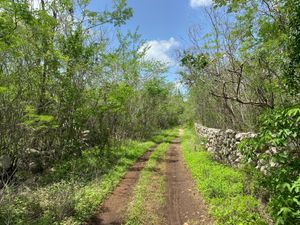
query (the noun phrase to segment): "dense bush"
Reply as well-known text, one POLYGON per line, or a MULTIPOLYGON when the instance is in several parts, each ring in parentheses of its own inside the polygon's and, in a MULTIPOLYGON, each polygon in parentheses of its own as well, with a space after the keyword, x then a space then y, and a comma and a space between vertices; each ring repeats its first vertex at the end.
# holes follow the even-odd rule
POLYGON ((166 82, 162 75, 166 67, 159 62, 147 61, 144 56, 143 43, 138 34, 134 33, 125 34, 120 32, 120 28, 132 14, 132 9, 128 7, 125 0, 114 1, 111 8, 101 12, 89 10, 89 1, 49 1, 43 0, 35 1, 38 5, 29 0, 11 1, 7 0, 0 3, 0 55, 1 59, 0 66, 0 134, 0 187, 8 184, 15 176, 16 171, 30 171, 35 174, 42 172, 56 162, 74 155, 80 156, 83 150, 92 147, 106 148, 127 139, 143 139, 151 137, 154 132, 179 124, 182 97, 174 92, 172 84, 166 82), (106 34, 102 31, 109 26, 114 34, 106 34), (171 105, 174 101, 178 103, 176 108, 171 105))
POLYGON ((271 211, 271 213, 276 220, 278 224, 296 224, 300 222, 300 191, 299 187, 300 163, 300 155, 299 151, 300 145, 300 128, 299 124, 300 120, 300 108, 296 106, 285 109, 274 110, 265 114, 261 118, 261 126, 258 134, 256 138, 248 140, 240 146, 242 152, 248 159, 257 160, 264 160, 271 163, 272 167, 266 167, 264 175, 259 178, 260 185, 266 188, 271 196, 269 204, 271 211), (271 148, 277 149, 271 153, 270 152, 271 148))

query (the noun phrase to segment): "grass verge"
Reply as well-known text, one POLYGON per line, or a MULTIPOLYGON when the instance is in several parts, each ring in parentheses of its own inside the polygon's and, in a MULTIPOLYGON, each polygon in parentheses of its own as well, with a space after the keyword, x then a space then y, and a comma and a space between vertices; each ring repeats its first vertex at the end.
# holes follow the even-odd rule
POLYGON ((5 190, 6 192, 0 202, 0 225, 4 224, 25 225, 29 224, 33 225, 54 224, 79 224, 91 216, 102 201, 116 186, 128 167, 130 167, 148 148, 154 144, 153 142, 146 142, 142 143, 134 141, 130 141, 122 146, 114 149, 110 149, 111 157, 103 156, 103 152, 96 148, 84 151, 80 158, 69 160, 58 164, 42 176, 36 185, 32 184, 28 185, 24 184, 16 189, 11 188, 5 190))
POLYGON ((196 135, 192 130, 186 129, 182 138, 182 147, 184 158, 199 191, 207 204, 210 211, 210 215, 214 218, 216 224, 225 225, 263 225, 267 224, 262 218, 259 213, 259 201, 249 193, 246 193, 248 189, 247 176, 244 172, 218 163, 212 159, 208 152, 204 151, 203 147, 199 145, 196 135))
MULTIPOLYGON (((25 225, 29 224, 33 225, 64 224, 79 224, 91 216, 95 211, 97 207, 103 200, 116 186, 126 171, 139 157, 145 153, 148 148, 154 144, 154 141, 145 142, 129 141, 121 146, 104 150, 96 148, 85 150, 81 157, 67 160, 56 165, 39 177, 35 177, 25 182, 20 186, 7 188, 0 193, 0 224, 25 225)), ((154 137, 155 142, 162 142, 169 141, 174 134, 173 130, 167 130, 154 137)))
POLYGON ((161 160, 165 158, 165 154, 168 149, 169 143, 161 143, 158 147, 152 154, 144 169, 142 171, 138 182, 134 190, 133 194, 134 196, 132 201, 129 206, 127 218, 125 224, 128 225, 140 225, 145 224, 149 225, 164 224, 159 214, 160 209, 164 206, 165 181, 164 177, 165 165, 161 160))
POLYGON ((124 145, 111 151, 112 156, 108 158, 103 156, 103 152, 96 148, 84 151, 82 157, 64 162, 55 166, 43 176, 36 186, 31 184, 28 186, 24 185, 18 190, 5 190, 11 192, 6 194, 6 198, 2 199, 0 213, 0 224, 12 224, 16 225, 31 224, 35 225, 52 224, 78 224, 91 216, 102 201, 113 189, 117 185, 127 168, 133 164, 148 148, 155 143, 149 142, 140 143, 135 141, 131 141, 124 145), (12 191, 17 191, 16 195, 12 191))

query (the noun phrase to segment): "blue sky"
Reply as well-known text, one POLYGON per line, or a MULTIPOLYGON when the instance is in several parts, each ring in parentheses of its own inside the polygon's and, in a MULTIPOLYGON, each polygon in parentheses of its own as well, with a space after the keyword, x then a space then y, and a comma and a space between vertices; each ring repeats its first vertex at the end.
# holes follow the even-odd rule
MULTIPOLYGON (((211 4, 211 0, 127 0, 128 5, 133 8, 134 13, 133 17, 129 20, 123 28, 124 31, 129 30, 133 31, 139 26, 139 32, 149 48, 147 55, 148 58, 162 61, 170 65, 170 69, 168 73, 168 80, 177 80, 176 71, 176 63, 175 50, 181 48, 185 48, 189 46, 189 41, 188 34, 189 28, 196 25, 200 25, 201 32, 206 33, 209 29, 209 21, 203 10, 204 7, 209 7, 211 4)), ((91 0, 91 8, 98 10, 105 8, 110 8, 111 2, 110 0, 91 0)))

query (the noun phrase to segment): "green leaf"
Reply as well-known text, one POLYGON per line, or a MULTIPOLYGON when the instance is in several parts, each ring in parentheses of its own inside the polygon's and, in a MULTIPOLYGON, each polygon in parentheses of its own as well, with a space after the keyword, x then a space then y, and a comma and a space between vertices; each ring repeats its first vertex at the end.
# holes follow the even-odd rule
POLYGON ((6 87, 0 86, 0 94, 4 94, 4 93, 8 92, 8 88, 6 87))

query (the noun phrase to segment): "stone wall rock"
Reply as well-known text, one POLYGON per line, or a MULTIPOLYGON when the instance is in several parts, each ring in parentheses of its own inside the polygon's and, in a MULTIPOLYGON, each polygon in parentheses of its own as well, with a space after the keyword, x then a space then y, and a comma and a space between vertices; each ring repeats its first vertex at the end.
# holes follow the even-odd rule
MULTIPOLYGON (((237 167, 241 164, 243 160, 243 156, 239 150, 238 150, 237 146, 243 139, 248 138, 252 138, 256 136, 256 134, 251 132, 239 132, 229 129, 225 130, 213 128, 206 127, 199 124, 195 124, 196 133, 200 136, 204 137, 206 139, 205 146, 208 152, 210 152, 214 159, 222 163, 230 166, 237 167)), ((256 163, 250 160, 249 164, 250 163, 263 172, 265 172, 267 167, 274 167, 277 165, 273 162, 269 162, 259 159, 256 163)), ((274 152, 276 153, 276 148, 272 147, 270 150, 271 153, 274 152)))

